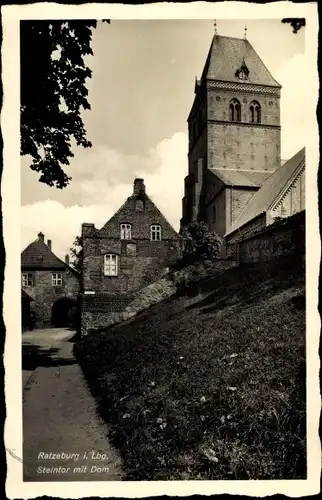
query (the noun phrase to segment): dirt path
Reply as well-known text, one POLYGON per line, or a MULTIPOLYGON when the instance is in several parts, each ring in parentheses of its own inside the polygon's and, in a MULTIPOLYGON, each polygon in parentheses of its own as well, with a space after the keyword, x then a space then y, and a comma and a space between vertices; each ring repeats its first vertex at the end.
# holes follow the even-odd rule
POLYGON ((66 329, 53 329, 24 333, 23 338, 23 430, 24 445, 23 456, 25 481, 95 481, 122 480, 121 458, 108 442, 106 427, 97 415, 94 401, 87 387, 81 370, 72 353, 73 343, 68 341, 74 333, 66 329))

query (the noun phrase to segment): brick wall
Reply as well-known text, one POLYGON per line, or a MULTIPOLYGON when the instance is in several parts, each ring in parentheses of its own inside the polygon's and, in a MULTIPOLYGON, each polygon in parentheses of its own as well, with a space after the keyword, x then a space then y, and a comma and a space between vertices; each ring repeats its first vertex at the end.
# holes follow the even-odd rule
MULTIPOLYGON (((227 258, 237 258, 241 262, 256 262, 268 260, 284 255, 289 255, 293 254, 304 258, 305 254, 305 212, 303 211, 288 218, 277 222, 259 231, 261 219, 258 219, 258 232, 248 237, 244 236, 240 241, 232 239, 226 244, 227 258)), ((255 232, 255 223, 252 228, 255 232)))
POLYGON ((47 327, 51 326, 52 312, 52 307, 56 301, 63 297, 71 298, 76 300, 79 290, 79 280, 69 269, 61 270, 50 270, 45 269, 41 270, 22 270, 22 271, 33 275, 33 287, 22 287, 34 300, 31 304, 31 310, 35 313, 36 319, 36 327, 47 327), (62 286, 52 286, 52 272, 62 273, 63 277, 63 282, 62 286))
POLYGON ((178 235, 152 201, 145 193, 145 187, 142 179, 137 179, 134 184, 133 193, 109 221, 99 230, 92 224, 82 224, 83 253, 83 282, 84 292, 95 292, 96 298, 85 300, 82 310, 82 325, 83 330, 94 324, 109 321, 110 315, 119 312, 119 306, 110 296, 120 297, 125 295, 130 296, 134 292, 139 290, 161 278, 171 264, 177 261, 180 253, 180 240, 178 235), (118 267, 116 276, 105 276, 104 271, 104 258, 105 254, 114 254, 118 256, 118 267), (161 241, 151 241, 151 225, 161 225, 162 233, 161 241), (122 224, 131 224, 131 239, 121 239, 120 229, 122 224), (99 311, 96 304, 101 294, 105 295, 99 311))

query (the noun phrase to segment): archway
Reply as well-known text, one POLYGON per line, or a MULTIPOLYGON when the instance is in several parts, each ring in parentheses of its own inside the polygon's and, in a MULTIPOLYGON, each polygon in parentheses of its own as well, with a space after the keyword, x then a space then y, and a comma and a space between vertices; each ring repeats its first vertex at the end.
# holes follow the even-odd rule
POLYGON ((76 300, 68 297, 62 297, 55 301, 52 307, 52 326, 57 327, 66 327, 70 326, 75 327, 77 323, 78 309, 76 300))

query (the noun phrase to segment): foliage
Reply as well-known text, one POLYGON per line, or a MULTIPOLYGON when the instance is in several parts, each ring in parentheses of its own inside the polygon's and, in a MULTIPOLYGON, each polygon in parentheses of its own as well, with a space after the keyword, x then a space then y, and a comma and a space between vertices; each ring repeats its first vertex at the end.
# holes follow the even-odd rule
POLYGON ((190 263, 194 261, 212 259, 217 258, 222 244, 222 240, 219 235, 210 231, 208 225, 204 222, 195 222, 197 221, 189 223, 185 236, 185 242, 183 255, 183 259, 190 263))
POLYGON ((76 236, 73 245, 70 249, 71 256, 72 256, 70 264, 77 272, 81 274, 82 273, 83 259, 83 253, 82 240, 81 236, 76 236))
POLYGON ((91 147, 91 142, 87 140, 83 120, 81 114, 83 110, 90 110, 90 105, 87 100, 88 92, 86 81, 92 73, 85 60, 86 56, 93 54, 91 47, 92 29, 96 27, 96 21, 90 20, 38 20, 34 21, 21 21, 20 30, 21 78, 21 154, 31 156, 30 168, 40 174, 39 181, 61 189, 67 186, 71 179, 63 169, 70 164, 70 160, 74 155, 72 151, 72 143, 85 148, 91 147))
POLYGON ((297 34, 297 33, 302 27, 306 25, 306 21, 305 18, 284 18, 283 20, 282 18, 282 23, 289 23, 293 29, 293 33, 297 34))

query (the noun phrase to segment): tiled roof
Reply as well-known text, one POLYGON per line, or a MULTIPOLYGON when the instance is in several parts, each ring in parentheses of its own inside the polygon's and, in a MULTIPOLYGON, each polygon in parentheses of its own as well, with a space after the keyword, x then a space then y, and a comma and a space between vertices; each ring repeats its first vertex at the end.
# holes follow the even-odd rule
POLYGON ((236 70, 240 68, 244 60, 249 71, 247 83, 261 85, 280 87, 280 85, 273 77, 251 45, 248 40, 215 35, 213 38, 202 75, 202 80, 205 78, 222 81, 233 82, 241 82, 235 75, 236 70))
POLYGON ((301 169, 305 164, 305 148, 303 148, 276 171, 264 182, 262 186, 255 194, 249 203, 242 212, 225 236, 229 235, 245 224, 253 219, 262 213, 266 212, 274 202, 284 188, 293 178, 297 171, 301 169))
POLYGON ((272 173, 272 171, 262 171, 240 170, 220 169, 210 168, 209 170, 221 180, 228 186, 251 187, 260 187, 263 183, 272 173))
POLYGON ((66 264, 56 256, 40 238, 36 240, 28 245, 21 255, 21 267, 25 268, 42 269, 66 269, 66 264))
POLYGON ((21 297, 23 300, 27 300, 31 302, 32 301, 34 300, 30 295, 25 292, 25 290, 21 289, 21 297))

